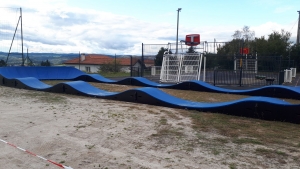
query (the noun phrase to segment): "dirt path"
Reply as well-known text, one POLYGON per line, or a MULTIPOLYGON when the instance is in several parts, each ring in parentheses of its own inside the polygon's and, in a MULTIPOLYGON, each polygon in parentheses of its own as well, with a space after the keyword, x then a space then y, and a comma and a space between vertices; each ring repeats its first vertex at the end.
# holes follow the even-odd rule
MULTIPOLYGON (((31 91, 5 87, 0 86, 0 138, 49 159, 75 169, 112 168, 179 168, 255 168, 299 168, 300 162, 294 158, 300 155, 297 149, 283 157, 275 154, 273 158, 268 158, 263 155, 259 155, 254 151, 254 147, 274 148, 261 145, 243 144, 236 144, 229 142, 222 136, 214 132, 203 132, 195 131, 192 126, 191 118, 185 115, 188 111, 145 105, 68 95, 31 91)), ((54 165, 0 142, 0 169, 39 169, 43 168, 50 169, 60 168, 54 165)), ((285 152, 284 147, 280 150, 285 152)))

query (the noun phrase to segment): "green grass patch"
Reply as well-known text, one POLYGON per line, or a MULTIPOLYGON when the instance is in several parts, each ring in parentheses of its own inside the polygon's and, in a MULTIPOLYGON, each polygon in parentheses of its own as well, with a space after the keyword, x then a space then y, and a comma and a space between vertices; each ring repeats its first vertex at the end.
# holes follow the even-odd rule
POLYGON ((281 156, 286 156, 288 155, 284 152, 277 150, 276 149, 275 153, 281 156))
POLYGON ((183 136, 183 132, 179 129, 174 128, 170 126, 162 126, 164 127, 160 127, 157 131, 157 133, 151 135, 154 137, 170 136, 174 136, 179 137, 183 136))
POLYGON ((159 124, 162 125, 167 125, 167 119, 164 117, 163 117, 159 120, 159 124))
POLYGON ((39 100, 40 101, 48 103, 53 103, 57 104, 62 103, 66 103, 67 101, 68 100, 64 97, 62 95, 48 92, 27 92, 22 95, 24 96, 34 98, 39 100))
POLYGON ((260 144, 258 145, 264 144, 260 141, 255 139, 247 138, 236 138, 238 139, 234 139, 233 142, 233 143, 240 144, 260 144))
POLYGON ((86 148, 91 149, 95 147, 95 143, 94 145, 85 145, 86 148))
POLYGON ((236 164, 234 163, 230 163, 229 166, 230 169, 237 169, 236 164))
POLYGON ((214 148, 213 147, 212 152, 214 155, 219 155, 220 154, 220 150, 216 148, 214 148))
POLYGON ((258 148, 254 151, 258 154, 261 155, 267 155, 274 154, 273 150, 262 148, 258 148))
POLYGON ((273 121, 266 121, 258 119, 247 118, 228 115, 215 113, 203 113, 195 111, 190 111, 186 112, 182 112, 183 115, 191 117, 192 121, 192 125, 195 130, 199 132, 209 132, 213 131, 218 133, 229 138, 233 143, 240 144, 261 144, 265 145, 270 144, 275 144, 288 146, 299 147, 299 145, 294 144, 300 141, 300 136, 299 125, 289 123, 273 121))
POLYGON ((256 154, 266 156, 264 157, 271 158, 278 158, 287 157, 288 155, 284 152, 278 150, 274 150, 262 148, 258 148, 255 150, 256 154))
POLYGON ((224 144, 229 143, 229 140, 224 138, 221 138, 217 137, 219 138, 214 138, 214 141, 224 144))
POLYGON ((101 72, 99 73, 101 76, 108 77, 130 77, 130 71, 129 73, 123 72, 101 72))

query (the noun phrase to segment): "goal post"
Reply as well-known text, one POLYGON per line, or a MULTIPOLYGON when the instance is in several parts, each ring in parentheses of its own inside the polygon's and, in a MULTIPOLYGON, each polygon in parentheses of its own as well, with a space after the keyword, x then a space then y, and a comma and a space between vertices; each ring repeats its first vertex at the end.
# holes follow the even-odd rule
POLYGON ((183 54, 165 54, 163 58, 163 60, 160 77, 160 81, 163 82, 171 82, 176 83, 185 81, 196 80, 200 80, 201 73, 201 69, 203 54, 199 53, 187 53, 183 54))

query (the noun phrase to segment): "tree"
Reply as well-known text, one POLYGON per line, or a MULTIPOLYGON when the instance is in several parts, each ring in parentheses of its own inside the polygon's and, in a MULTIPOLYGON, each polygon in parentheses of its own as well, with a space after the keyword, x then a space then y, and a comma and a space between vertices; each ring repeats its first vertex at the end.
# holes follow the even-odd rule
POLYGON ((0 67, 2 67, 6 66, 6 64, 4 60, 0 60, 0 67))
POLYGON ((287 32, 282 29, 280 33, 276 31, 272 31, 274 32, 270 34, 268 40, 268 50, 271 56, 277 56, 281 55, 286 56, 288 53, 287 49, 291 44, 291 42, 289 40, 291 36, 291 33, 289 32, 287 32))
POLYGON ((242 35, 242 32, 240 30, 236 30, 234 34, 231 36, 235 39, 241 39, 242 35))
POLYGON ((99 67, 101 68, 98 68, 98 73, 103 72, 120 72, 121 70, 121 65, 119 60, 112 60, 112 61, 104 63, 104 64, 99 67))
POLYGON ((268 48, 268 42, 266 38, 265 40, 265 36, 263 36, 259 38, 255 38, 252 42, 250 42, 251 49, 252 47, 253 52, 259 56, 265 56, 269 55, 268 48))
POLYGON ((294 46, 293 44, 289 50, 289 56, 290 58, 288 59, 293 60, 295 61, 297 65, 288 65, 291 66, 296 66, 298 70, 299 68, 300 70, 300 45, 294 44, 294 46))
POLYGON ((218 49, 218 55, 222 55, 229 56, 238 55, 242 47, 246 47, 250 49, 248 54, 256 54, 256 52, 258 56, 287 56, 288 54, 288 49, 291 44, 289 40, 291 36, 291 33, 283 30, 281 30, 281 32, 274 31, 270 34, 268 35, 268 39, 267 39, 263 36, 259 38, 254 38, 253 40, 254 34, 254 32, 250 30, 248 26, 245 26, 242 31, 236 30, 232 37, 235 38, 231 41, 227 43, 222 47, 218 49), (238 38, 244 37, 244 39, 240 39, 238 38))
POLYGON ((41 66, 51 66, 51 64, 47 59, 44 63, 44 61, 41 62, 41 66))
POLYGON ((26 65, 31 66, 35 66, 35 64, 30 60, 28 64, 26 65))
POLYGON ((231 56, 238 55, 239 53, 240 47, 241 49, 243 45, 243 41, 240 39, 233 39, 233 40, 227 43, 222 47, 217 48, 217 53, 218 55, 227 56, 231 56))
POLYGON ((250 30, 250 27, 249 26, 245 26, 241 29, 243 30, 236 30, 232 36, 235 39, 244 39, 246 41, 252 40, 255 36, 255 32, 250 30))
MULTIPOLYGON (((162 66, 163 56, 165 53, 166 52, 168 51, 168 48, 161 47, 160 50, 159 50, 157 55, 156 56, 154 62, 155 60, 155 66, 162 66)), ((172 54, 171 50, 170 52, 169 50, 169 54, 172 54)))
MULTIPOLYGON (((35 65, 31 59, 27 56, 25 62, 26 65, 29 66, 35 66, 35 65)), ((44 62, 43 64, 45 64, 44 62)))
POLYGON ((247 41, 252 40, 255 36, 255 32, 250 30, 250 27, 248 26, 244 26, 243 28, 242 35, 243 33, 243 38, 247 41))

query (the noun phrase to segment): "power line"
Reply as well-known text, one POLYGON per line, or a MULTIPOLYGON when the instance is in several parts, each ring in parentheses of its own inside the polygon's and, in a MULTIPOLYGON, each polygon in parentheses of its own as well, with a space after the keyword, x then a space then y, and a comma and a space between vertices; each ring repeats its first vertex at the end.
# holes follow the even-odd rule
POLYGON ((299 19, 296 19, 294 24, 290 30, 289 32, 291 32, 296 24, 298 20, 299 19))

